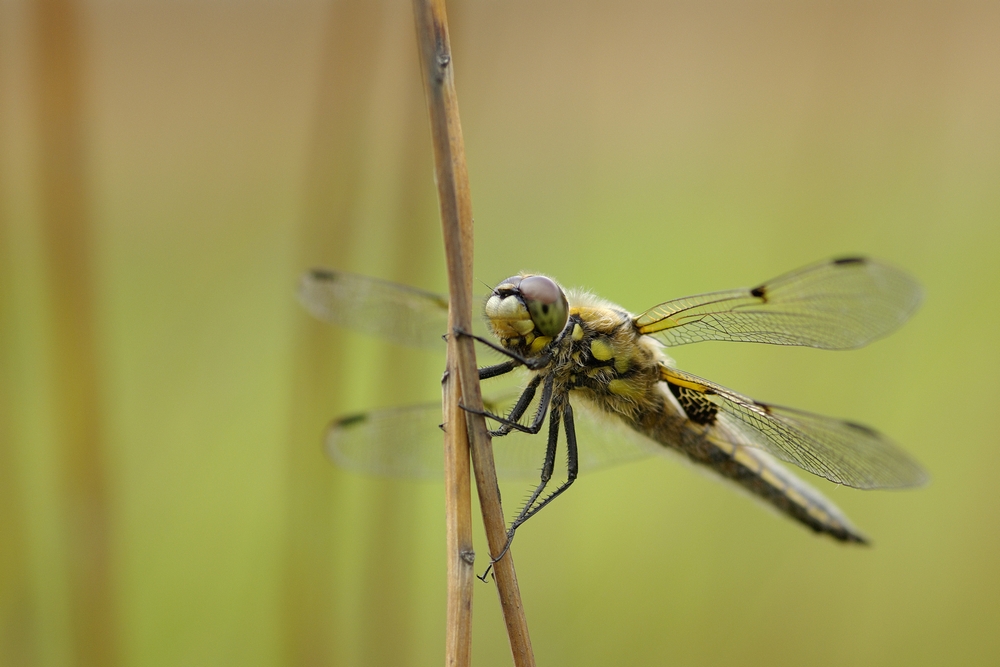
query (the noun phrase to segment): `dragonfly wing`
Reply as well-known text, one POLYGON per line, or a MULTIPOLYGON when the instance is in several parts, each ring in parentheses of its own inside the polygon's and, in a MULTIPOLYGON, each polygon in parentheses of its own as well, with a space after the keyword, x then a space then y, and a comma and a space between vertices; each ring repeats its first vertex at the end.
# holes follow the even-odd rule
POLYGON ((402 285, 365 276, 323 269, 314 269, 305 273, 300 280, 298 293, 301 303, 317 318, 349 329, 376 336, 403 346, 443 349, 442 336, 447 332, 448 300, 442 296, 402 285))
POLYGON ((755 401, 714 383, 676 369, 662 367, 661 375, 684 405, 686 392, 693 392, 692 404, 700 403, 700 417, 706 421, 717 417, 723 420, 735 443, 761 449, 783 460, 836 483, 863 489, 908 487, 921 485, 928 480, 926 472, 907 454, 887 438, 866 426, 755 401), (716 407, 717 413, 706 412, 705 401, 716 407))
MULTIPOLYGON (((340 467, 362 473, 396 478, 441 479, 443 472, 443 435, 440 429, 441 411, 439 402, 379 410, 336 420, 328 430, 325 441, 327 454, 340 467)), ((580 471, 589 471, 643 458, 660 447, 621 424, 606 424, 585 406, 575 406, 580 471)), ((509 480, 538 479, 544 458, 546 443, 544 435, 530 435, 516 432, 493 440, 494 459, 499 478, 509 480)), ((506 398, 487 402, 487 409, 499 413, 513 405, 514 400, 506 398)))
POLYGON ((890 266, 865 258, 846 258, 819 263, 781 276, 756 287, 718 292, 672 300, 655 306, 637 317, 634 322, 640 333, 653 335, 669 346, 712 340, 807 346, 828 349, 850 349, 860 347, 893 331, 909 318, 922 300, 921 287, 907 274, 890 266))
POLYGON ((356 472, 386 477, 425 479, 437 479, 443 475, 443 434, 439 427, 441 420, 441 403, 430 403, 418 405, 376 410, 339 419, 330 424, 325 439, 326 453, 339 467, 356 472))

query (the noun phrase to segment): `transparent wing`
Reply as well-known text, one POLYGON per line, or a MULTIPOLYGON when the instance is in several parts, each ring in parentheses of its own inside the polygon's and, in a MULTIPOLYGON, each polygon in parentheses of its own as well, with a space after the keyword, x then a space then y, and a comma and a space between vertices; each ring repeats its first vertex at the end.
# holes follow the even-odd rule
MULTIPOLYGON (((340 419, 331 424, 326 436, 326 452, 339 467, 362 473, 399 478, 440 479, 443 473, 443 434, 439 427, 441 420, 441 408, 439 402, 379 410, 340 419)), ((662 448, 619 423, 606 423, 588 408, 574 404, 577 433, 579 462, 581 471, 598 469, 644 457, 662 448)), ((534 435, 513 433, 492 439, 498 477, 509 480, 538 479, 545 454, 546 438, 544 434, 534 435)), ((488 402, 487 409, 499 413, 504 412, 513 402, 512 398, 496 402, 488 402)))
POLYGON ((907 454, 888 439, 866 426, 787 408, 761 403, 704 379, 675 369, 663 367, 660 372, 663 380, 685 390, 697 392, 721 411, 719 415, 734 434, 736 443, 765 450, 778 458, 831 481, 855 488, 898 488, 922 485, 928 478, 926 472, 907 454))
POLYGON ((828 349, 848 349, 860 347, 893 331, 909 318, 922 300, 921 288, 909 275, 890 266, 862 258, 845 258, 820 263, 784 275, 754 288, 723 291, 673 300, 658 305, 637 316, 635 323, 641 333, 653 335, 669 346, 712 340, 797 345, 828 349))
POLYGON ((448 302, 445 297, 406 286, 359 275, 323 269, 314 269, 305 273, 300 280, 298 295, 301 302, 309 312, 319 319, 367 334, 374 335, 403 346, 445 349, 441 337, 447 332, 448 302))

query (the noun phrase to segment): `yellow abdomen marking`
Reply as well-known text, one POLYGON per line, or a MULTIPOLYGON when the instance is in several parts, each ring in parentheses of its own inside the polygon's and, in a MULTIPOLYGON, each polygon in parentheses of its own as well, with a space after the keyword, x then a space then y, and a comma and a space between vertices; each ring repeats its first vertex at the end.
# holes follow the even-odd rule
POLYGON ((772 487, 783 490, 786 488, 786 484, 781 480, 772 472, 766 468, 765 468, 760 471, 761 478, 772 487))
POLYGON ((761 473, 761 465, 759 460, 755 457, 742 449, 737 449, 732 455, 734 460, 755 473, 761 473))
POLYGON ((793 502, 803 508, 808 508, 812 507, 812 503, 809 503, 807 499, 800 493, 796 490, 790 487, 789 487, 784 490, 786 496, 793 502))
POLYGON ((832 525, 840 525, 840 522, 834 521, 830 514, 814 504, 810 503, 807 509, 808 513, 823 524, 832 525))

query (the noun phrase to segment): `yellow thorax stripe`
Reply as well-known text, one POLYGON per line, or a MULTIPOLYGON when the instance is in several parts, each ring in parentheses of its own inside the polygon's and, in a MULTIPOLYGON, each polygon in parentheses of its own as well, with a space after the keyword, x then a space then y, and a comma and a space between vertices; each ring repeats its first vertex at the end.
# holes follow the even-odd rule
POLYGON ((683 387, 702 393, 711 393, 710 387, 698 382, 693 381, 687 377, 669 368, 661 366, 660 370, 661 378, 665 381, 675 385, 683 387))
POLYGON ((650 334, 679 326, 681 323, 669 317, 662 317, 664 318, 654 320, 647 324, 636 327, 641 334, 650 334))

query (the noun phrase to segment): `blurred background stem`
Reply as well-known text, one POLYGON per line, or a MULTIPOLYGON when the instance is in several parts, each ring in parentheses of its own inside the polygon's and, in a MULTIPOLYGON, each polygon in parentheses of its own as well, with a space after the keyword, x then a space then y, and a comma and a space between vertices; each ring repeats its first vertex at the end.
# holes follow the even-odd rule
POLYGON ((98 311, 96 300, 93 216, 88 183, 83 92, 84 53, 81 32, 81 8, 70 0, 42 0, 35 5, 35 37, 37 48, 37 107, 39 115, 39 190, 50 294, 52 407, 59 459, 66 579, 74 663, 81 666, 112 667, 120 663, 119 627, 116 615, 117 586, 112 555, 113 535, 106 428, 103 421, 105 390, 101 382, 101 360, 96 335, 98 311))

